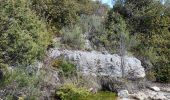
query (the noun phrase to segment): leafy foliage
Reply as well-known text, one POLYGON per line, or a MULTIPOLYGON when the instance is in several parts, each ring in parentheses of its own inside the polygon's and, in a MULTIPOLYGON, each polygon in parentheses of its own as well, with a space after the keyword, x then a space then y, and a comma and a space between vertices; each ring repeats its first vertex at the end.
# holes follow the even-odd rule
POLYGON ((54 60, 52 63, 52 67, 57 68, 57 70, 59 70, 61 74, 67 77, 71 77, 76 74, 76 66, 72 63, 68 61, 57 59, 58 60, 54 60))
POLYGON ((85 88, 80 88, 72 84, 67 84, 65 85, 64 85, 59 89, 56 90, 56 98, 63 100, 78 100, 76 99, 81 100, 100 100, 104 99, 109 100, 116 100, 116 94, 111 92, 104 91, 102 92, 103 91, 93 94, 95 93, 89 93, 89 91, 85 88))
POLYGON ((19 64, 29 64, 36 59, 41 59, 43 56, 48 45, 49 44, 51 35, 47 32, 46 25, 43 21, 44 20, 40 20, 33 11, 30 10, 27 4, 29 2, 21 0, 13 0, 15 1, 7 0, 1 0, 0 3, 0 14, 1 12, 0 19, 0 55, 2 63, 8 64, 13 66, 19 64))
POLYGON ((121 43, 123 42, 121 41, 123 38, 124 44, 122 44, 126 46, 129 44, 126 44, 130 42, 128 42, 129 40, 129 33, 127 27, 127 26, 124 19, 121 16, 121 15, 115 13, 111 10, 108 14, 108 16, 106 22, 105 21, 106 31, 104 35, 103 33, 100 37, 100 40, 102 40, 104 44, 104 45, 108 50, 113 52, 115 53, 119 53, 118 50, 119 52, 121 45, 122 47, 121 43))
POLYGON ((78 22, 76 21, 79 21, 79 18, 81 14, 93 14, 98 7, 98 4, 93 1, 89 0, 31 0, 32 2, 31 8, 35 10, 39 15, 46 18, 49 22, 50 23, 58 29, 60 29, 66 26, 72 25, 78 22))
POLYGON ((105 29, 104 24, 105 18, 101 17, 103 16, 91 15, 82 15, 80 19, 80 25, 82 28, 83 32, 85 35, 86 36, 85 39, 88 39, 90 42, 91 46, 95 49, 100 49, 103 45, 102 46, 102 41, 100 41, 99 37, 103 34, 105 33, 105 29))
POLYGON ((89 94, 88 90, 84 88, 78 88, 74 85, 70 84, 65 84, 67 85, 63 85, 60 89, 56 90, 56 97, 57 97, 63 100, 76 100, 80 98, 86 98, 89 94))
POLYGON ((168 12, 167 11, 169 8, 165 5, 161 4, 159 1, 151 0, 125 0, 124 4, 119 3, 113 8, 116 12, 120 13, 125 19, 129 29, 131 35, 137 35, 137 39, 139 40, 139 44, 134 48, 131 50, 133 51, 135 55, 144 57, 150 60, 154 66, 154 72, 156 77, 157 81, 162 82, 168 82, 170 81, 169 76, 170 78, 170 60, 169 56, 170 52, 169 47, 170 44, 168 39, 170 35, 169 25, 169 21, 170 17, 168 12))
POLYGON ((61 42, 64 44, 66 44, 66 45, 71 47, 74 48, 80 49, 84 47, 84 41, 85 43, 83 35, 82 27, 78 26, 79 25, 76 25, 72 26, 64 27, 60 32, 62 36, 61 42))
MULTIPOLYGON (((156 57, 155 61, 152 60, 153 63, 155 67, 154 68, 156 72, 156 75, 157 81, 164 82, 169 82, 170 80, 170 56, 169 58, 170 52, 169 45, 170 45, 169 41, 170 35, 170 31, 167 29, 170 27, 167 27, 170 22, 170 17, 164 16, 159 16, 152 18, 151 22, 149 23, 151 23, 151 27, 152 27, 149 32, 151 35, 150 39, 148 39, 148 44, 150 44, 149 50, 151 48, 153 48, 153 52, 156 56, 155 59, 156 57)), ((146 39, 145 37, 144 41, 146 39)))
POLYGON ((1 90, 6 90, 4 94, 0 94, 2 99, 12 99, 12 100, 17 97, 23 98, 26 99, 36 100, 40 95, 41 93, 40 94, 40 89, 39 84, 42 80, 41 76, 39 76, 34 73, 33 73, 30 75, 25 69, 17 68, 16 69, 12 69, 11 71, 6 72, 6 73, 3 80, 2 79, 0 83, 1 87, 0 86, 1 90), (24 93, 24 95, 20 94, 18 93, 24 93))
POLYGON ((82 27, 83 31, 83 33, 89 33, 89 35, 96 35, 97 33, 95 32, 101 32, 103 29, 104 25, 102 25, 104 21, 104 19, 102 19, 102 17, 94 15, 82 15, 80 19, 80 26, 82 27))

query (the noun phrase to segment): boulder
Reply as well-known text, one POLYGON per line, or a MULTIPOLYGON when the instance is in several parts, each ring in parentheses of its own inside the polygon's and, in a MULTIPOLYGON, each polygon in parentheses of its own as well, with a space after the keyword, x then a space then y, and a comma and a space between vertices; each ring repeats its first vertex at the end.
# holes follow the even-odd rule
POLYGON ((168 95, 170 95, 170 94, 168 94, 164 92, 159 91, 159 92, 154 91, 149 89, 144 89, 140 90, 140 91, 129 95, 129 98, 132 98, 136 100, 169 100, 168 95))
POLYGON ((135 99, 136 100, 147 100, 148 96, 144 93, 143 92, 139 92, 135 94, 131 94, 130 97, 135 99))
POLYGON ((152 90, 146 89, 142 91, 147 97, 147 99, 145 100, 168 100, 164 93, 160 91, 158 92, 152 90))
POLYGON ((160 91, 160 88, 156 86, 153 86, 149 88, 152 90, 158 92, 160 91))
POLYGON ((86 39, 85 42, 84 48, 87 50, 92 50, 92 48, 90 44, 90 41, 86 39))
POLYGON ((91 88, 90 87, 89 92, 96 93, 97 93, 97 89, 93 88, 91 88))
POLYGON ((153 100, 168 100, 163 93, 156 93, 156 95, 152 96, 149 97, 153 100))
MULTIPOLYGON (((86 84, 88 88, 94 88, 98 90, 101 89, 118 92, 118 91, 126 89, 127 90, 130 92, 135 88, 135 89, 139 87, 141 84, 137 84, 141 81, 139 80, 143 80, 145 76, 145 72, 143 66, 142 68, 140 60, 136 59, 135 57, 129 56, 120 57, 119 55, 115 54, 104 53, 95 51, 87 51, 73 50, 69 50, 54 48, 56 49, 51 49, 49 52, 48 58, 53 60, 55 59, 62 58, 69 61, 73 62, 76 65, 77 71, 82 76, 87 78, 84 80, 88 81, 86 84), (123 64, 124 72, 124 76, 126 76, 126 79, 122 78, 121 62, 123 58, 124 63, 123 64), (93 80, 92 80, 88 78, 86 77, 93 77, 93 80)), ((59 79, 58 79, 54 78, 54 81, 61 80, 59 79)))
POLYGON ((134 100, 136 99, 126 98, 117 98, 117 100, 134 100))
POLYGON ((122 90, 118 92, 118 97, 123 98, 128 98, 129 97, 129 93, 128 90, 122 90))
POLYGON ((123 59, 124 63, 123 62, 124 68, 124 75, 129 79, 138 79, 143 78, 145 77, 145 73, 144 69, 141 65, 141 64, 140 60, 136 59, 135 57, 125 56, 123 58, 116 54, 104 54, 100 52, 94 51, 89 52, 85 51, 81 51, 77 50, 78 51, 68 50, 61 50, 57 48, 55 49, 50 50, 49 56, 54 59, 59 58, 57 57, 63 56, 65 60, 66 59, 72 61, 77 65, 77 70, 83 74, 85 75, 102 76, 120 78, 122 77, 121 62, 121 58, 123 59))
POLYGON ((170 87, 162 87, 161 90, 162 91, 170 93, 170 87))

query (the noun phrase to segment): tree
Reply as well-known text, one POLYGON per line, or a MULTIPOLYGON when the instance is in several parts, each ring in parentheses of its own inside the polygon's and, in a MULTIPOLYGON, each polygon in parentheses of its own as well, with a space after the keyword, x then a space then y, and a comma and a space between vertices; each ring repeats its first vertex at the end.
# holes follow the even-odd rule
POLYGON ((28 1, 18 0, 10 1, 12 0, 1 0, 0 3, 0 46, 0 59, 1 66, 5 64, 12 66, 15 66, 19 64, 26 65, 31 64, 34 60, 39 59, 41 59, 45 53, 45 51, 47 47, 50 42, 51 36, 52 35, 47 32, 46 24, 41 20, 36 15, 28 6, 27 4, 29 3, 28 1))
POLYGON ((152 18, 150 24, 151 22, 151 28, 149 32, 151 35, 149 40, 148 43, 151 46, 147 49, 153 48, 153 52, 156 56, 156 58, 154 62, 152 59, 152 63, 153 63, 156 74, 156 77, 157 81, 162 82, 170 82, 170 56, 169 58, 170 52, 170 47, 169 49, 170 45, 169 41, 170 35, 169 27, 170 21, 170 17, 164 15, 160 16, 159 16, 152 18))
POLYGON ((126 45, 128 45, 128 41, 127 43, 129 36, 129 34, 125 21, 119 13, 114 13, 113 9, 112 11, 111 9, 108 14, 108 16, 106 20, 105 25, 106 33, 102 34, 100 38, 103 42, 103 43, 106 48, 106 49, 110 50, 115 53, 119 53, 120 49, 120 46, 122 49, 122 46, 123 46, 124 50, 125 48, 125 46, 122 45, 126 45), (123 41, 121 41, 122 37, 125 42, 123 44, 123 41))
POLYGON ((33 9, 42 17, 45 17, 51 25, 55 26, 56 28, 60 30, 62 28, 68 26, 73 25, 78 22, 81 15, 84 14, 89 14, 87 15, 93 14, 96 9, 98 8, 98 4, 96 2, 89 0, 31 0, 32 2, 30 6, 33 9))
POLYGON ((111 10, 108 15, 108 17, 105 24, 107 25, 105 25, 106 27, 106 31, 107 29, 106 33, 101 36, 102 40, 103 40, 104 37, 104 44, 106 47, 107 48, 111 49, 114 53, 118 53, 120 55, 121 59, 121 63, 122 77, 125 78, 124 71, 124 56, 127 55, 128 48, 130 45, 130 41, 129 32, 126 25, 125 21, 119 13, 114 13, 113 10, 111 10))
POLYGON ((137 38, 139 42, 139 44, 134 48, 132 49, 133 53, 139 57, 143 57, 150 60, 154 66, 153 70, 157 73, 155 75, 158 82, 166 82, 170 81, 169 76, 170 78, 170 65, 169 60, 170 62, 169 56, 170 50, 169 52, 169 47, 170 43, 169 43, 167 38, 169 38, 169 23, 170 25, 169 18, 170 18, 169 14, 168 7, 162 4, 161 2, 153 0, 125 0, 123 4, 118 3, 113 9, 115 10, 113 11, 120 13, 125 19, 127 24, 130 31, 130 35, 137 35, 137 38))

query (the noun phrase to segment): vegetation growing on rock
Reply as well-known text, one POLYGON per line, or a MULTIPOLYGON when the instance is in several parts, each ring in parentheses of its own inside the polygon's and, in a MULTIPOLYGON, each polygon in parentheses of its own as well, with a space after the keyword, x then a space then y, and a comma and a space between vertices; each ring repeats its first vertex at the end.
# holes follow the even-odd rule
POLYGON ((56 59, 58 60, 54 60, 52 63, 52 67, 56 68, 56 70, 59 70, 59 73, 64 76, 67 77, 71 77, 75 75, 76 75, 76 66, 72 63, 69 61, 68 61, 61 59, 56 59))
POLYGON ((63 86, 58 90, 56 92, 56 97, 61 98, 63 100, 74 100, 82 98, 86 98, 89 94, 88 90, 85 88, 81 88, 83 87, 79 88, 75 87, 77 86, 70 84, 68 84, 63 86))
MULTIPOLYGON (((79 76, 76 66, 73 62, 76 62, 80 55, 73 55, 70 61, 63 59, 55 58, 55 60, 50 58, 47 52, 50 52, 51 48, 55 47, 55 43, 56 41, 61 52, 66 51, 62 49, 68 49, 84 51, 85 55, 88 51, 84 50, 99 50, 103 55, 107 55, 110 62, 114 62, 108 56, 107 53, 115 53, 120 55, 122 74, 124 69, 124 56, 132 55, 138 58, 142 61, 142 66, 139 61, 140 67, 144 66, 147 73, 147 80, 165 83, 170 83, 170 8, 170 4, 169 0, 113 0, 115 3, 112 8, 102 3, 98 0, 0 0, 0 90, 4 90, 6 92, 0 91, 0 99, 27 99, 32 100, 43 99, 40 97, 44 97, 49 93, 40 94, 44 91, 50 91, 50 95, 53 94, 50 90, 57 88, 54 94, 58 97, 63 100, 79 98, 87 98, 94 97, 89 94, 88 89, 80 87, 86 83, 84 81, 80 82, 82 79, 81 75, 79 76), (74 81, 74 77, 79 86, 69 85, 65 85, 61 87, 53 83, 69 83, 67 79, 74 81), (37 61, 40 65, 32 66, 37 61), (60 78, 60 74, 64 77, 62 82, 60 78), (51 89, 42 90, 47 87, 51 89), (24 93, 21 96, 20 92, 24 93), (41 74, 43 78, 40 78, 41 74), (49 77, 45 78, 49 75, 49 77)), ((110 69, 114 69, 114 66, 107 65, 110 69)), ((71 55, 62 55, 66 59, 71 55)), ((93 61, 97 64, 100 64, 100 61, 93 61)), ((86 81, 93 81, 95 80, 90 80, 86 79, 86 81)), ((46 98, 51 99, 49 95, 46 98)), ((93 66, 101 66, 99 65, 90 65, 93 66)), ((84 56, 83 60, 87 60, 84 56)), ((96 97, 100 97, 97 93, 96 97)), ((110 86, 114 88, 114 85, 110 86)))
POLYGON ((168 12, 167 11, 169 8, 162 4, 160 1, 152 0, 125 0, 125 2, 117 2, 116 6, 112 9, 116 12, 120 13, 125 20, 131 35, 133 35, 137 36, 136 40, 139 42, 134 49, 133 47, 132 50, 134 54, 141 58, 143 57, 145 59, 149 59, 153 65, 153 70, 155 73, 156 80, 160 82, 168 82, 170 81, 169 77, 170 73, 169 68, 170 68, 170 64, 169 53, 170 53, 169 46, 169 41, 168 39, 170 35, 169 25, 170 21, 169 19, 170 17, 168 12))

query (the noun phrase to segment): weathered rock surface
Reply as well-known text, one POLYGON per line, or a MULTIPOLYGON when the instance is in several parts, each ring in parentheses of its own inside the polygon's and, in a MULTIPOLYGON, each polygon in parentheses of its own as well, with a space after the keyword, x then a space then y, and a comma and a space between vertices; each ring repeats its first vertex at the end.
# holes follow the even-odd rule
POLYGON ((145 93, 141 92, 139 92, 135 94, 131 94, 130 97, 138 100, 146 100, 148 97, 145 93))
POLYGON ((170 100, 169 95, 170 97, 170 93, 168 93, 160 91, 156 91, 148 89, 144 89, 140 90, 140 91, 133 94, 129 94, 128 98, 127 96, 126 98, 130 99, 139 100, 170 100))
MULTIPOLYGON (((117 87, 120 87, 121 81, 119 85, 119 83, 118 79, 122 77, 121 62, 121 57, 115 54, 113 55, 107 53, 103 53, 95 51, 88 52, 86 51, 65 50, 59 49, 55 48, 57 49, 52 49, 49 53, 49 58, 54 59, 56 59, 62 56, 65 59, 72 61, 77 65, 77 70, 81 73, 85 75, 87 80, 91 82, 89 86, 89 91, 93 92, 95 93, 98 89, 98 87, 102 88, 101 87, 96 85, 101 85, 101 83, 97 84, 98 79, 96 79, 96 76, 100 76, 105 78, 103 80, 109 88, 110 87, 112 86, 115 90, 116 85, 114 88, 112 83, 116 82, 119 86, 117 87), (112 84, 108 84, 109 80, 114 78, 117 80, 112 80, 115 82, 109 82, 112 84), (91 80, 93 80, 94 81, 92 83, 91 80)), ((133 57, 126 56, 122 59, 124 59, 124 71, 125 76, 129 79, 133 79, 132 82, 133 83, 136 81, 135 86, 128 81, 128 86, 122 89, 118 90, 118 96, 119 96, 118 100, 170 100, 170 92, 168 92, 170 89, 166 87, 165 88, 163 87, 152 84, 149 85, 147 89, 138 89, 138 92, 132 92, 128 90, 135 90, 137 86, 139 86, 141 82, 139 80, 144 78, 145 77, 145 73, 144 69, 141 65, 141 62, 137 59, 133 57), (126 88, 130 86, 130 89, 126 88)), ((49 97, 50 97, 50 91, 54 89, 55 86, 60 86, 61 84, 59 83, 62 83, 56 70, 53 70, 49 69, 45 71, 49 74, 46 75, 45 79, 48 84, 49 81, 49 85, 48 87, 43 89, 44 93, 43 91, 44 96, 49 97)), ((38 67, 38 73, 41 68, 42 68, 43 64, 39 62, 35 65, 38 67)), ((47 67, 50 62, 49 63, 47 59, 47 67)), ((1 95, 1 90, 0 93, 1 95)))
MULTIPOLYGON (((113 77, 117 78, 122 77, 121 62, 121 57, 116 54, 113 55, 109 54, 104 54, 100 52, 94 51, 89 52, 85 51, 80 51, 64 50, 60 50, 56 48, 51 50, 49 56, 54 59, 59 57, 62 56, 66 59, 67 59, 74 62, 77 66, 78 71, 85 75, 102 76, 106 76, 113 77)), ((127 78, 132 79, 136 79, 143 78, 145 77, 145 73, 144 69, 141 65, 141 62, 137 59, 134 57, 125 56, 123 59, 124 59, 124 74, 127 78)))
POLYGON ((118 92, 118 96, 121 98, 128 98, 129 97, 129 93, 128 90, 122 90, 118 92))
POLYGON ((118 96, 117 100, 135 100, 137 99, 125 98, 119 98, 118 96))
POLYGON ((151 90, 158 92, 160 91, 160 88, 156 86, 150 87, 151 90))

